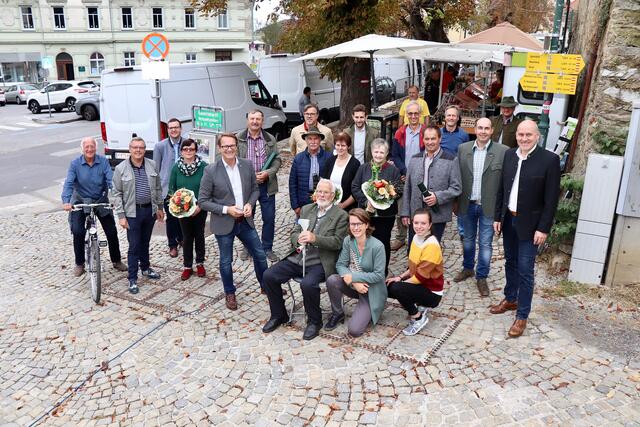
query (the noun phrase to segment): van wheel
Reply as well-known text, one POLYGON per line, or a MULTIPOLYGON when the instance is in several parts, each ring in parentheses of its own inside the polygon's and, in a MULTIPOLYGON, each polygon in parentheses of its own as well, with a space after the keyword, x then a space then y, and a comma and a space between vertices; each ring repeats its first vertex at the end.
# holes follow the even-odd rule
POLYGON ((89 105, 88 105, 83 108, 82 109, 82 115, 85 120, 90 121, 96 120, 96 119, 98 115, 96 110, 93 106, 89 105))
POLYGON ((39 114, 41 110, 41 108, 38 102, 34 100, 32 100, 29 104, 29 110, 34 114, 39 114))
POLYGON ((75 98, 68 98, 65 102, 66 108, 67 106, 68 111, 73 112, 75 111, 75 105, 76 101, 75 98))

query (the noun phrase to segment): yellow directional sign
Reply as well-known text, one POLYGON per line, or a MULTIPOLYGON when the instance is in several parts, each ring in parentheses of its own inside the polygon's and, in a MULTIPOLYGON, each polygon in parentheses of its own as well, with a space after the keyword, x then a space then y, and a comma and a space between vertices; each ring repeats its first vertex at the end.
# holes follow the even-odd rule
POLYGON ((520 80, 520 84, 525 91, 545 92, 550 93, 575 94, 576 90, 578 75, 556 74, 550 74, 527 71, 520 80))
POLYGON ((549 54, 528 52, 527 57, 526 70, 551 73, 558 73, 578 75, 585 66, 582 56, 578 54, 549 54))

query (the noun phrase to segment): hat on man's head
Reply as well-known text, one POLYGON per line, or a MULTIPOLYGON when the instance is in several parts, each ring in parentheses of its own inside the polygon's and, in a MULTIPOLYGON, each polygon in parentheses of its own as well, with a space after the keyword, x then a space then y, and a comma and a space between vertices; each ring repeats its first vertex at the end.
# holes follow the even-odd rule
POLYGON ((309 128, 308 131, 302 134, 302 138, 306 140, 307 137, 311 135, 315 135, 319 136, 321 140, 324 140, 325 137, 323 133, 319 131, 317 127, 313 126, 309 128))
POLYGON ((517 106, 518 104, 515 100, 513 96, 506 96, 502 98, 501 102, 497 104, 497 106, 502 107, 513 108, 517 106))

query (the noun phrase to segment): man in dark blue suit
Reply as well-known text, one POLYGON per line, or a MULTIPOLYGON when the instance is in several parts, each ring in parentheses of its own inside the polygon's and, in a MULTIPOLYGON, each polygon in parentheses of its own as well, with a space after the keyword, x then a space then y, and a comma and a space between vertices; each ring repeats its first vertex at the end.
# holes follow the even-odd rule
POLYGON ((551 229, 558 204, 560 179, 560 165, 558 156, 538 145, 540 134, 536 123, 531 120, 526 120, 519 124, 516 133, 518 148, 512 148, 505 153, 502 171, 502 177, 497 196, 494 223, 495 233, 503 232, 506 283, 504 291, 505 298, 497 305, 492 306, 490 310, 491 314, 499 314, 511 310, 517 310, 515 320, 509 331, 509 337, 519 337, 525 330, 532 303, 534 283, 534 265, 538 246, 544 243, 551 229))

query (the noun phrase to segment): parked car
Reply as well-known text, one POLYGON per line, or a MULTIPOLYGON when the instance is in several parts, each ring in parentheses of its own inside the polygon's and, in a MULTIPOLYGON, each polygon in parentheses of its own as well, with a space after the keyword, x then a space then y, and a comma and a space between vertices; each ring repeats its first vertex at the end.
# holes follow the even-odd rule
POLYGON ((395 83, 391 78, 387 77, 376 78, 376 92, 378 104, 379 105, 395 100, 396 94, 396 87, 395 83))
POLYGON ((51 82, 41 90, 28 96, 27 103, 28 109, 34 114, 38 114, 43 109, 47 109, 49 101, 52 109, 59 112, 65 107, 70 111, 75 111, 75 105, 77 100, 99 92, 99 87, 93 80, 83 80, 81 81, 59 81, 51 82))
POLYGON ((0 106, 5 106, 6 104, 6 99, 4 90, 1 87, 0 90, 0 106))
POLYGON ((96 120, 100 117, 99 100, 99 94, 95 94, 81 99, 76 102, 76 113, 80 116, 82 116, 85 120, 90 121, 96 120))
POLYGON ((38 88, 35 85, 27 83, 17 83, 13 85, 6 87, 5 90, 6 102, 19 104, 26 103, 29 95, 33 93, 38 92, 38 88))

